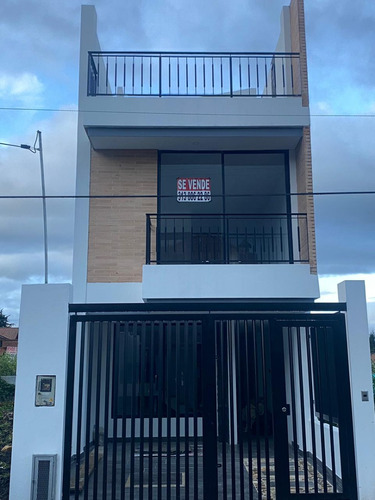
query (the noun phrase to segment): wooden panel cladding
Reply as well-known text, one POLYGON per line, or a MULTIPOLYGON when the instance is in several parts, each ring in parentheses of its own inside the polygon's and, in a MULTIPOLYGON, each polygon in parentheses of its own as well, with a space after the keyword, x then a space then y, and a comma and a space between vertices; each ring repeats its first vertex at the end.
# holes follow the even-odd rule
MULTIPOLYGON (((88 258, 88 282, 142 282, 142 266, 145 261, 145 243, 146 239, 145 230, 146 221, 145 214, 157 212, 157 198, 134 198, 108 198, 90 199, 89 239, 88 258)), ((157 195, 157 151, 149 150, 104 150, 91 152, 91 160, 90 194, 115 196, 128 195, 157 195)))

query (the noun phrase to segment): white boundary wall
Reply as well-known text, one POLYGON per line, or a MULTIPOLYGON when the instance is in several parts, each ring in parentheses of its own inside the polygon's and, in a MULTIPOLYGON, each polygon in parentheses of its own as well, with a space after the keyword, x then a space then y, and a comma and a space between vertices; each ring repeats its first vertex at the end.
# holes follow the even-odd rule
POLYGON ((32 454, 50 455, 57 455, 56 486, 56 498, 61 498, 63 437, 64 433, 64 421, 68 332, 68 305, 71 300, 71 284, 44 284, 42 285, 24 285, 22 289, 16 386, 13 437, 10 494, 10 500, 28 500, 31 496, 32 472, 32 454), (56 392, 55 407, 35 407, 35 400, 36 375, 56 375, 56 392))
POLYGON ((358 500, 375 500, 375 482, 374 478, 375 468, 375 418, 371 374, 371 368, 368 325, 366 303, 365 286, 364 281, 346 281, 338 284, 338 297, 340 302, 347 302, 346 320, 351 388, 353 417, 358 491, 358 500), (362 391, 368 392, 369 401, 362 401, 362 391))

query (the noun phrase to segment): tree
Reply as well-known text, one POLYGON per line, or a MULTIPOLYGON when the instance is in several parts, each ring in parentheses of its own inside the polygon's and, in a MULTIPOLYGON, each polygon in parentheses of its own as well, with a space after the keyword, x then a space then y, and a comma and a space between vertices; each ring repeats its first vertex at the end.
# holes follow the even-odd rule
POLYGON ((6 315, 3 313, 3 309, 0 309, 0 327, 10 327, 14 324, 8 322, 9 315, 6 315))
POLYGON ((371 354, 374 354, 375 352, 375 330, 372 330, 370 333, 370 348, 371 354))

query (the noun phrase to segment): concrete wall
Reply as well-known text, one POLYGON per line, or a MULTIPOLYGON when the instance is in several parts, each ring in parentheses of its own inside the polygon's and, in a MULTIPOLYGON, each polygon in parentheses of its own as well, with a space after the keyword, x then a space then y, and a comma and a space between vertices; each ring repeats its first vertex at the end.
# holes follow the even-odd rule
POLYGON ((249 298, 258 299, 307 299, 312 300, 319 297, 319 288, 317 276, 311 275, 308 265, 271 264, 255 265, 248 264, 234 265, 224 265, 171 265, 143 266, 143 284, 142 295, 144 300, 177 299, 181 300, 196 299, 245 299, 249 298))
POLYGON ((373 500, 375 496, 375 483, 374 479, 375 461, 375 416, 372 386, 371 363, 365 289, 364 281, 345 281, 338 285, 338 299, 347 303, 346 321, 352 401, 353 418, 358 490, 358 500, 373 500), (363 392, 368 393, 368 401, 363 400, 363 392))
POLYGON ((24 285, 22 290, 19 332, 19 343, 14 418, 10 496, 10 500, 29 499, 31 494, 32 466, 32 454, 57 455, 56 499, 61 497, 62 463, 64 424, 68 330, 68 304, 71 299, 71 286, 67 284, 59 285, 24 285), (56 398, 54 406, 42 407, 35 407, 36 375, 56 375, 56 398))

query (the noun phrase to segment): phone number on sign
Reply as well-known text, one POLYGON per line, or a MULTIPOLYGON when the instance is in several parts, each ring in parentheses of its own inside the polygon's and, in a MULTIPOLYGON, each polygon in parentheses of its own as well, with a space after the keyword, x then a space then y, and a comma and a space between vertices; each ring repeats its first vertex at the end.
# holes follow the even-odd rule
POLYGON ((177 191, 177 201, 180 202, 210 202, 211 200, 211 192, 209 191, 177 191))

